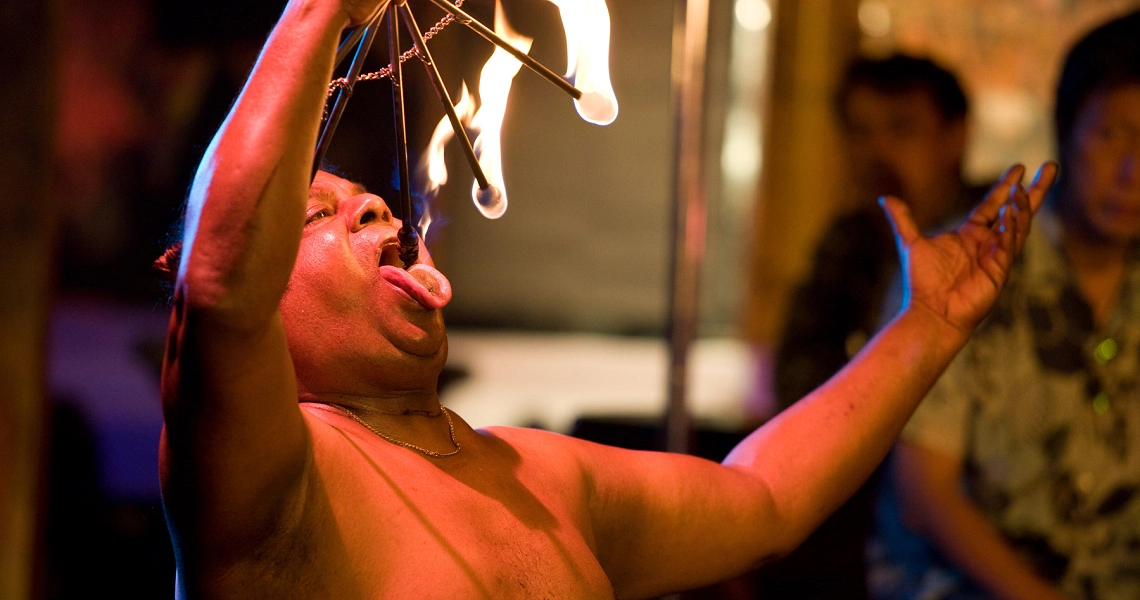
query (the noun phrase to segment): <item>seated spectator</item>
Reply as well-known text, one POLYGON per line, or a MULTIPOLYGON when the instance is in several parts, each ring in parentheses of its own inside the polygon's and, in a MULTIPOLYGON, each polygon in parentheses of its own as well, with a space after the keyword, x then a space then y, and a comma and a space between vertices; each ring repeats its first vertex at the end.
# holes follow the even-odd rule
POLYGON ((1140 236, 1140 11, 1098 27, 1076 44, 1067 56, 1057 90, 1055 121, 1062 177, 993 311, 922 404, 906 428, 897 449, 893 481, 903 526, 885 530, 889 550, 901 568, 887 579, 898 598, 1006 598, 1116 600, 1140 598, 1140 268, 1136 247, 1140 236), (927 545, 904 536, 909 530, 918 534, 927 545))
MULTIPOLYGON (((952 216, 960 215, 984 193, 964 185, 961 174, 967 134, 967 99, 955 75, 930 60, 901 54, 882 59, 859 59, 848 67, 836 94, 835 110, 840 121, 857 209, 838 218, 822 236, 810 274, 795 292, 776 357, 775 374, 777 398, 785 408, 830 378, 865 344, 883 320, 884 304, 899 267, 892 231, 873 200, 888 194, 906 199, 920 229, 929 231, 952 216)), ((760 587, 769 596, 793 598, 808 597, 865 598, 863 547, 871 528, 872 486, 865 486, 796 551, 761 574, 760 587)))

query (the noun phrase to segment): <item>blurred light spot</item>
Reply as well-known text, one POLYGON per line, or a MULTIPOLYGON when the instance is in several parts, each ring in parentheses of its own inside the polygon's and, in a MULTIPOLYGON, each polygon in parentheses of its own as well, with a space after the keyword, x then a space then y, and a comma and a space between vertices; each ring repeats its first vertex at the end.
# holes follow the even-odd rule
POLYGON ((741 110, 733 110, 727 115, 725 133, 721 156, 721 167, 725 177, 732 181, 739 182, 752 180, 758 172, 761 159, 759 125, 754 115, 741 110))
POLYGON ((734 13, 737 21, 741 28, 750 31, 760 31, 766 28, 771 22, 772 14, 770 6, 766 0, 736 0, 734 6, 734 13))
POLYGON ((864 34, 871 37, 884 37, 891 31, 891 16, 890 11, 886 4, 880 0, 865 0, 860 3, 858 10, 858 21, 864 34))
POLYGON ((1094 351, 1095 358, 1101 363, 1106 363, 1111 360, 1117 355, 1118 347, 1114 339, 1108 338, 1097 345, 1094 351))
POLYGON ((1094 398, 1092 402, 1092 406, 1095 413, 1102 416, 1106 414, 1110 407, 1110 400, 1106 392, 1099 392, 1094 398))
POLYGON ((1020 139, 1030 131, 1034 124, 1033 116, 1036 108, 1036 101, 1027 91, 1014 89, 991 89, 977 95, 979 118, 987 136, 1006 141, 1020 139))

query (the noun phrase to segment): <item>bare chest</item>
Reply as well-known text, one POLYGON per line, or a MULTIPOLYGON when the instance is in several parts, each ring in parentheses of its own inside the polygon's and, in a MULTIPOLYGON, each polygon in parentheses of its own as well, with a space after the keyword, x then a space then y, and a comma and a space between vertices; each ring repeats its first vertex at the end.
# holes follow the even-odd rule
POLYGON ((559 475, 556 469, 546 477, 536 477, 522 462, 480 461, 478 456, 464 457, 469 463, 426 460, 409 452, 378 445, 372 448, 361 445, 358 457, 339 454, 321 470, 338 541, 361 598, 613 598, 613 590, 591 547, 588 515, 578 484, 559 475))

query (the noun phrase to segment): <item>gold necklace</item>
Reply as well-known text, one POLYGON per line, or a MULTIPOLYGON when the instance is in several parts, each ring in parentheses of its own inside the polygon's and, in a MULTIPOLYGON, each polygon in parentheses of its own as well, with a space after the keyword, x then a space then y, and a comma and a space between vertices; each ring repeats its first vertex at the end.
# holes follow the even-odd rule
POLYGON ((450 439, 456 449, 447 453, 441 453, 426 449, 416 445, 393 438, 375 429, 353 412, 352 410, 342 406, 337 406, 349 417, 362 425, 367 429, 381 438, 393 444, 420 452, 426 456, 436 458, 440 458, 452 456, 458 453, 461 448, 460 443, 456 439, 453 422, 450 413, 446 407, 440 406, 442 414, 444 415, 448 423, 450 439))

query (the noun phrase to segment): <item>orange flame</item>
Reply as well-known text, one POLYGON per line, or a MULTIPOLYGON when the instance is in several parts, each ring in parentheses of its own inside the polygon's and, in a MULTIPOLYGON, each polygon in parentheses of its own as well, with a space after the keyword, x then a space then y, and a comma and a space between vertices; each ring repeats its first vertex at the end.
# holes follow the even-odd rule
MULTIPOLYGON (((501 131, 509 92, 513 79, 521 67, 521 63, 504 50, 497 47, 480 72, 479 91, 480 107, 471 120, 470 128, 479 133, 473 144, 480 165, 489 182, 500 193, 481 195, 477 183, 473 184, 472 195, 476 205, 485 217, 493 219, 500 218, 507 208, 507 197, 503 177, 501 159, 501 131)), ((496 0, 495 33, 524 53, 529 51, 532 40, 513 31, 506 22, 499 0, 496 0)))
MULTIPOLYGON (((427 231, 433 219, 433 213, 430 202, 438 195, 440 187, 448 182, 448 174, 445 158, 445 149, 447 142, 455 135, 446 114, 435 128, 427 149, 425 163, 421 168, 422 179, 427 180, 423 196, 424 208, 418 224, 421 234, 427 240, 427 231)), ((459 102, 455 106, 455 110, 461 122, 465 124, 470 123, 476 108, 474 99, 469 92, 467 86, 463 83, 459 102)))
MULTIPOLYGON (((481 192, 476 181, 472 189, 472 199, 485 218, 498 219, 507 209, 507 197, 502 170, 500 137, 509 90, 522 64, 505 51, 497 47, 481 71, 478 89, 478 108, 465 83, 455 111, 469 133, 476 135, 473 145, 477 159, 492 189, 481 192)), ((616 117, 618 109, 608 70, 610 20, 605 0, 549 0, 559 8, 566 34, 568 63, 566 78, 584 93, 574 104, 584 120, 600 125, 610 124, 616 117)), ((444 147, 454 134, 446 115, 437 125, 428 148, 425 168, 427 184, 425 199, 432 200, 448 179, 444 156, 444 147)), ((514 32, 506 22, 500 2, 496 0, 495 31, 500 37, 523 52, 529 52, 532 39, 514 32)), ((431 220, 431 210, 425 210, 419 225, 426 238, 426 228, 431 220)))
POLYGON ((548 0, 558 7, 563 22, 567 47, 567 69, 566 78, 583 93, 582 98, 574 102, 581 117, 588 122, 600 125, 608 125, 617 118, 618 106, 609 75, 609 48, 610 18, 605 0, 548 0))

